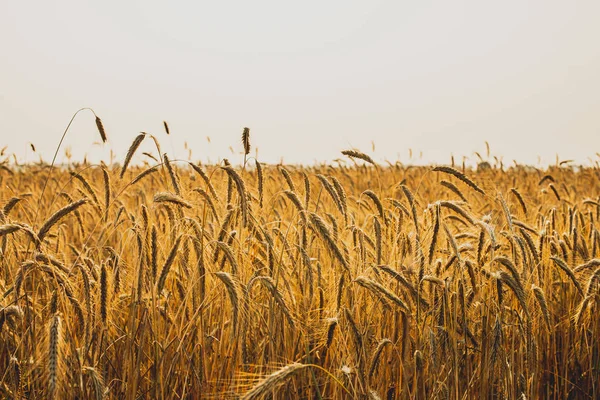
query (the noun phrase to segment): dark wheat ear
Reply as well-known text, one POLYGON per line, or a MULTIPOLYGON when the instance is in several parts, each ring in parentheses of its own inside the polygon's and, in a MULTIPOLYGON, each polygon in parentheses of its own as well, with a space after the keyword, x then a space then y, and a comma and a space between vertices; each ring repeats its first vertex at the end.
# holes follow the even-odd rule
POLYGON ((167 135, 171 134, 170 133, 170 130, 168 125, 166 121, 163 121, 164 128, 167 135))
POLYGON ((37 235, 41 243, 50 229, 63 217, 72 212, 76 210, 81 206, 88 202, 88 200, 84 198, 77 201, 71 203, 56 212, 50 217, 48 218, 39 230, 37 235))
POLYGON ((120 174, 120 178, 124 178, 123 177, 130 162, 136 150, 137 150, 144 139, 147 133, 143 132, 136 137, 129 148, 122 167, 120 174))
POLYGON ((103 124, 101 119, 96 115, 95 118, 95 122, 100 135, 103 143, 106 143, 107 139, 107 138, 103 124))
POLYGON ((342 154, 354 159, 355 158, 357 158, 369 163, 373 165, 375 165, 375 163, 371 157, 366 154, 353 150, 345 150, 341 152, 342 154))
POLYGON ((244 127, 242 135, 242 141, 244 148, 244 152, 247 156, 250 152, 250 147, 251 149, 250 142, 250 128, 246 127, 244 127))
POLYGON ((443 166, 440 166, 433 168, 433 171, 445 173, 454 176, 470 187, 474 190, 484 195, 485 195, 485 192, 464 174, 457 170, 450 167, 443 166))

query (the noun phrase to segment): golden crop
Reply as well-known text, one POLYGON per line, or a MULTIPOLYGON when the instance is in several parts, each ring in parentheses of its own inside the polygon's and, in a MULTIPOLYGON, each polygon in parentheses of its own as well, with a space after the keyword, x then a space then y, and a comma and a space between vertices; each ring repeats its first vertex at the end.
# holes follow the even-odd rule
MULTIPOLYGON (((545 171, 520 166, 471 169, 378 165, 366 154, 346 150, 344 163, 308 167, 261 165, 249 157, 244 166, 191 164, 154 155, 163 162, 154 167, 127 166, 135 150, 132 146, 123 167, 81 164, 51 170, 48 165, 3 166, 0 170, 0 393, 3 398, 166 398, 454 399, 497 398, 524 399, 597 399, 600 395, 600 227, 600 169, 553 166, 545 171)), ((244 153, 249 154, 249 137, 245 138, 244 153)))

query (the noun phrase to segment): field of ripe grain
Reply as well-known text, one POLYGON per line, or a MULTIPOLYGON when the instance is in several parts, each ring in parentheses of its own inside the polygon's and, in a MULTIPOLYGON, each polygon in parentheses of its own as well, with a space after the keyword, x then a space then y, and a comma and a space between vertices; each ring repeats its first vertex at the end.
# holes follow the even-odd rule
POLYGON ((137 148, 135 141, 121 166, 75 164, 52 169, 47 165, 0 165, 0 397, 9 398, 180 399, 184 398, 305 399, 599 399, 600 391, 600 169, 557 166, 545 169, 481 164, 482 168, 377 165, 367 154, 347 150, 335 166, 262 165, 249 157, 244 166, 191 164, 154 153, 163 162, 153 167, 127 165, 137 148))

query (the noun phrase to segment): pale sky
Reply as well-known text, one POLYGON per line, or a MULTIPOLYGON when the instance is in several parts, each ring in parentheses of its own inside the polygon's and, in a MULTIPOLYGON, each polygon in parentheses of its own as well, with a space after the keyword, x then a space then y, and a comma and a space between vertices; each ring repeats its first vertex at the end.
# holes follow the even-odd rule
POLYGON ((6 145, 23 160, 37 160, 28 145, 32 142, 48 162, 72 114, 81 107, 92 107, 103 120, 111 143, 100 147, 92 114, 81 113, 65 141, 75 157, 107 161, 110 147, 121 161, 134 137, 141 131, 156 134, 172 157, 185 158, 184 141, 193 149, 193 159, 216 161, 224 157, 239 163, 241 156, 230 154, 229 145, 241 152, 240 137, 244 125, 251 128, 252 147, 259 147, 259 161, 306 163, 337 159, 342 149, 357 148, 380 160, 409 162, 408 149, 424 152, 422 162, 448 163, 451 153, 473 157, 474 150, 484 154, 487 139, 494 155, 502 156, 505 162, 553 163, 556 156, 588 164, 600 150, 600 1, 356 1, 344 0, 298 1, 37 1, 0 1, 0 148, 6 145), (172 134, 167 138, 161 121, 168 121, 172 134))

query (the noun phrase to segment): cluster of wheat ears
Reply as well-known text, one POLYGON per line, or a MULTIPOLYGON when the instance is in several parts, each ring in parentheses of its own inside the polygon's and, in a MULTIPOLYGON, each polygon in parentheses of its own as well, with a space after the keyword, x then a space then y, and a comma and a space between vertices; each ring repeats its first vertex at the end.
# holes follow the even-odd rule
MULTIPOLYGON (((0 396, 4 398, 162 398, 461 399, 536 399, 599 398, 600 394, 600 198, 600 168, 556 166, 543 170, 495 165, 477 170, 460 166, 411 167, 400 164, 378 165, 369 155, 349 149, 336 165, 301 166, 265 165, 250 157, 250 132, 244 128, 242 140, 243 166, 235 167, 226 160, 216 166, 169 159, 154 136, 143 133, 136 137, 121 166, 74 164, 58 168, 39 163, 17 167, 0 163, 0 396), (154 139, 156 165, 134 166, 129 163, 142 143, 154 139)), ((101 120, 95 118, 103 141, 107 140, 101 120)))

